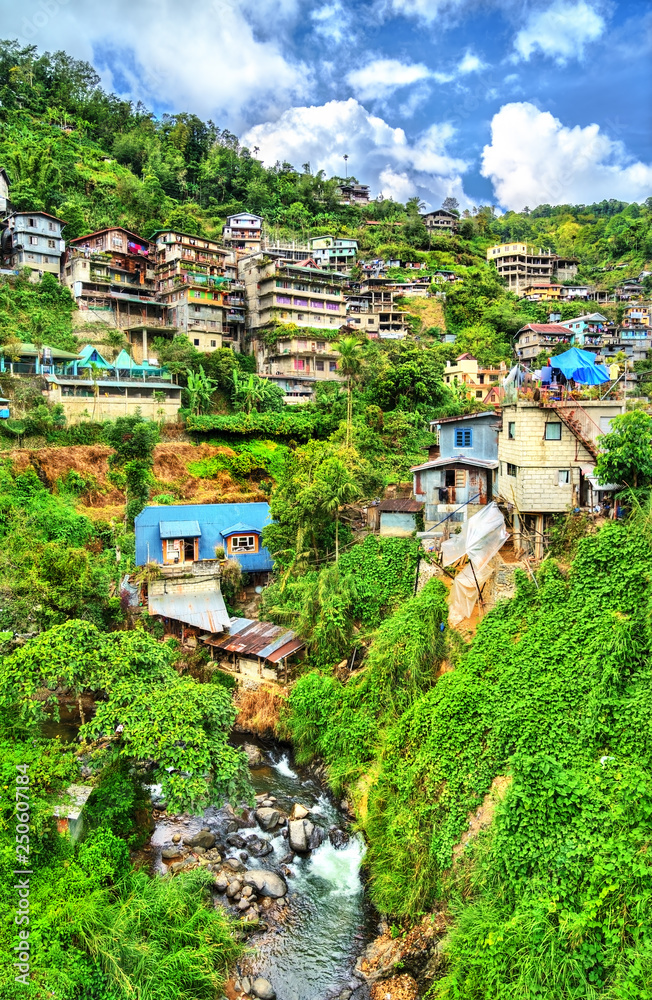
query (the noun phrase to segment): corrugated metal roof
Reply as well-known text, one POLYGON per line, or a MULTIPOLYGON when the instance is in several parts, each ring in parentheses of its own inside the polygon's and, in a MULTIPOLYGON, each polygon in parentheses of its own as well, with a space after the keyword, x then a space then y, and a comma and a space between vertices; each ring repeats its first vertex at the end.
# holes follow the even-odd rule
POLYGON ((381 502, 378 508, 380 512, 390 512, 413 513, 420 512, 423 508, 423 503, 410 498, 398 498, 396 499, 388 499, 381 502))
POLYGON ((184 521, 160 521, 159 526, 160 538, 166 538, 198 537, 201 536, 201 529, 197 520, 186 520, 184 521))
POLYGON ((210 644, 225 651, 257 656, 263 659, 268 659, 272 662, 277 662, 279 649, 294 643, 298 643, 297 648, 301 648, 305 643, 297 639, 294 632, 283 627, 268 622, 252 621, 245 619, 236 619, 230 626, 230 634, 218 640, 212 640, 210 644))
POLYGON ((448 466, 461 465, 486 469, 497 469, 499 465, 498 460, 489 460, 460 456, 451 456, 442 458, 410 468, 412 472, 420 471, 448 466))
POLYGON ((296 640, 286 643, 277 649, 271 654, 267 656, 268 662, 277 663, 282 659, 296 652, 304 646, 304 643, 300 640, 296 640))
POLYGON ((205 591, 193 594, 171 593, 149 597, 149 613, 166 617, 200 628, 209 633, 216 633, 223 632, 230 627, 230 619, 222 595, 219 591, 205 591))
POLYGON ((222 537, 226 537, 234 534, 247 533, 254 533, 259 535, 261 532, 260 528, 241 522, 237 522, 229 527, 221 530, 222 537))

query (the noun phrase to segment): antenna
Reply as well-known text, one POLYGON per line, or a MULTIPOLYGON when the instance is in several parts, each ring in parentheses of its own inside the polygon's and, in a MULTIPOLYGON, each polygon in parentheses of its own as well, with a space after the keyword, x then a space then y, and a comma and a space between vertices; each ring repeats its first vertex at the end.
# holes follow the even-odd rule
POLYGON ((344 154, 343 158, 345 162, 345 176, 348 180, 348 161, 349 157, 348 154, 344 154))

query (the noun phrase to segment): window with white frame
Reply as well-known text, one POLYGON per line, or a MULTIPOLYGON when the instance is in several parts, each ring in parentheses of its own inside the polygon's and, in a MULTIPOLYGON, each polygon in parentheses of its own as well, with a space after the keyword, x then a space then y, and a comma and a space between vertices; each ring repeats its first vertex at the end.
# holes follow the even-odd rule
POLYGON ((231 551, 235 553, 241 553, 255 551, 256 547, 256 535, 234 535, 231 540, 231 551))
POLYGON ((558 486, 566 486, 570 484, 571 480, 571 475, 570 470, 566 469, 567 470, 558 470, 558 486))

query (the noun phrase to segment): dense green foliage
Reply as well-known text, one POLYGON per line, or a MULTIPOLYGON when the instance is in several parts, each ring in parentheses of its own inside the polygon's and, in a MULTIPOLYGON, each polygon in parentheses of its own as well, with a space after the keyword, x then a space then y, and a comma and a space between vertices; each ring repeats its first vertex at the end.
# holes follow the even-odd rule
POLYGON ((649 487, 652 483, 652 417, 642 410, 637 409, 617 416, 611 421, 611 431, 600 438, 600 451, 596 468, 596 474, 600 482, 621 485, 633 489, 649 487))

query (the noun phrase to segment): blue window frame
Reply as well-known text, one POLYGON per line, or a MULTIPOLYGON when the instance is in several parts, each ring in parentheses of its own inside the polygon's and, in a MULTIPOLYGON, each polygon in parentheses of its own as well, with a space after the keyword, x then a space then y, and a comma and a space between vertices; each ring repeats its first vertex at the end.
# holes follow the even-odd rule
POLYGON ((456 429, 455 434, 455 447, 472 447, 472 429, 456 429))

